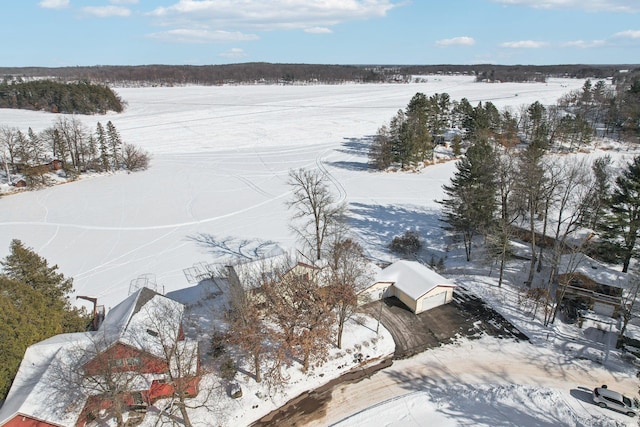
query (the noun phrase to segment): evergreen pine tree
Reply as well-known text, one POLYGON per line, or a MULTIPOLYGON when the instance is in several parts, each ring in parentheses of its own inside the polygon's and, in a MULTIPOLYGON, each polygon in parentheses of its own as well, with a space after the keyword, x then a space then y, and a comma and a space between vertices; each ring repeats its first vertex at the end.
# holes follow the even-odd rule
POLYGON ((71 307, 68 300, 68 295, 71 291, 72 280, 57 272, 57 266, 50 267, 47 261, 17 240, 12 240, 9 255, 1 262, 3 274, 0 274, 0 401, 6 396, 27 347, 35 343, 57 334, 86 330, 88 319, 84 312, 71 307))
POLYGON ((96 126, 96 136, 97 144, 100 154, 100 162, 104 171, 108 171, 111 170, 109 159, 109 151, 106 132, 101 122, 98 122, 96 126))
POLYGON ((480 139, 469 148, 466 153, 456 164, 457 170, 451 180, 451 184, 442 186, 447 197, 440 202, 443 206, 443 214, 450 229, 463 235, 467 260, 471 260, 471 245, 474 235, 487 232, 493 220, 497 207, 497 182, 496 169, 497 159, 495 151, 486 139, 480 139))
POLYGON ((108 121, 106 126, 107 136, 108 143, 112 160, 112 166, 114 170, 119 169, 121 162, 122 141, 120 135, 115 126, 111 121, 108 121))
POLYGON ((622 272, 627 272, 631 258, 637 254, 636 248, 638 236, 640 232, 640 156, 636 156, 633 160, 616 180, 608 207, 608 212, 601 218, 601 226, 603 230, 603 236, 608 244, 610 250, 614 251, 623 264, 622 272))
POLYGON ((406 109, 406 119, 404 129, 404 136, 406 139, 406 159, 408 163, 414 163, 422 161, 432 156, 433 150, 432 139, 428 127, 428 118, 427 113, 429 101, 423 93, 416 93, 410 101, 406 109))
POLYGON ((63 274, 57 272, 59 266, 49 266, 47 260, 40 256, 31 249, 25 246, 20 240, 14 239, 10 245, 10 253, 0 264, 3 270, 3 274, 10 279, 26 284, 43 295, 46 299, 52 303, 56 302, 66 304, 67 298, 72 289, 72 279, 65 278, 63 274))

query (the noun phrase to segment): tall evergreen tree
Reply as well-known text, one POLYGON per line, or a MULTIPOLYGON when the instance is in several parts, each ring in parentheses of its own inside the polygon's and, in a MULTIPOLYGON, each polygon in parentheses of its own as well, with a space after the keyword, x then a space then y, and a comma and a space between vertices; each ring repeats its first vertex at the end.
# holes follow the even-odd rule
POLYGON ((369 157, 371 166, 379 170, 383 170, 390 166, 393 160, 392 149, 392 136, 388 127, 383 125, 378 130, 372 141, 369 152, 369 157))
POLYGON ((594 184, 590 191, 588 202, 586 204, 585 214, 583 220, 583 226, 596 230, 598 226, 598 222, 601 217, 609 196, 611 187, 612 177, 611 166, 612 168, 612 159, 610 155, 605 155, 595 160, 591 167, 594 184))
POLYGON ((0 400, 4 398, 16 373, 25 351, 28 346, 57 334, 85 330, 88 322, 84 312, 71 307, 68 300, 68 296, 72 289, 72 281, 57 271, 57 266, 50 267, 47 261, 17 240, 12 240, 10 248, 10 254, 0 262, 2 269, 0 276, 0 400))
POLYGON ((9 278, 28 285, 51 301, 61 300, 65 300, 72 289, 72 279, 65 278, 63 274, 57 272, 59 266, 49 266, 47 260, 40 256, 31 249, 25 246, 20 240, 14 239, 10 245, 10 254, 1 262, 3 274, 9 278))
POLYGON ((100 160, 101 165, 104 171, 110 171, 109 153, 106 132, 101 122, 98 122, 96 126, 96 132, 95 132, 98 150, 99 150, 100 160))
POLYGON ((527 135, 531 144, 545 149, 549 141, 549 127, 547 119, 547 110, 540 102, 536 101, 528 107, 527 112, 529 119, 529 128, 527 131, 527 135))
POLYGON ((623 272, 627 272, 631 260, 637 253, 636 249, 637 241, 640 231, 640 156, 636 156, 633 160, 616 180, 606 214, 601 218, 601 224, 605 240, 623 263, 623 272))
POLYGON ((393 161, 400 163, 401 167, 403 167, 409 163, 409 158, 410 148, 408 144, 408 140, 406 137, 406 116, 403 110, 399 110, 393 118, 390 120, 389 131, 391 146, 391 153, 393 161))
POLYGON ((423 161, 428 157, 432 156, 433 150, 432 138, 428 128, 428 118, 427 111, 429 107, 429 102, 423 93, 416 93, 410 101, 406 109, 406 118, 403 135, 406 139, 407 153, 407 159, 409 163, 413 163, 423 161))
POLYGON ((450 229, 463 235, 467 260, 471 261, 471 247, 474 236, 487 232, 494 218, 497 208, 497 177, 496 173, 497 159, 496 153, 487 139, 480 139, 469 148, 464 157, 456 163, 457 170, 451 180, 451 184, 443 186, 446 198, 439 202, 443 205, 443 212, 450 229))
POLYGON ((119 169, 121 161, 122 143, 121 137, 114 124, 110 121, 108 121, 106 126, 107 136, 110 152, 112 160, 113 169, 115 170, 119 169))
POLYGON ((543 205, 546 186, 548 179, 543 159, 545 152, 544 148, 536 144, 531 143, 518 155, 518 163, 517 167, 519 178, 516 185, 514 197, 517 204, 524 217, 528 219, 529 225, 531 252, 531 259, 527 282, 532 283, 537 257, 536 250, 537 246, 536 235, 536 218, 539 213, 544 210, 543 205))

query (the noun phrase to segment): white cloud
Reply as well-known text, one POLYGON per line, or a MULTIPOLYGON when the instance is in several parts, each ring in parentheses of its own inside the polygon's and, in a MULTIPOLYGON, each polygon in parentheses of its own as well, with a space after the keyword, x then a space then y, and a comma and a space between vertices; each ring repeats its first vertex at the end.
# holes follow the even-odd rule
POLYGON ((38 3, 38 4, 41 8, 52 9, 61 9, 66 8, 69 6, 70 0, 43 0, 38 3))
POLYGON ((580 40, 571 41, 563 43, 562 44, 563 47, 590 48, 601 47, 607 44, 605 40, 596 40, 588 41, 580 40))
POLYGON ((246 57, 247 55, 242 48, 233 48, 229 50, 229 51, 221 53, 218 55, 220 56, 228 58, 239 58, 246 57))
POLYGON ((148 37, 165 42, 184 43, 201 43, 222 42, 245 41, 252 41, 260 39, 257 35, 251 34, 246 34, 239 32, 217 31, 213 31, 205 29, 175 29, 167 31, 149 34, 148 37))
POLYGON ((304 31, 308 33, 315 34, 327 34, 332 33, 334 32, 330 29, 325 27, 314 27, 310 28, 306 28, 304 31))
POLYGON ((138 4, 139 0, 109 0, 109 3, 117 5, 129 5, 138 4))
POLYGON ((122 17, 126 17, 131 15, 131 10, 127 8, 118 6, 98 6, 94 7, 85 7, 81 9, 85 14, 101 18, 113 17, 114 16, 122 17))
POLYGON ((629 30, 620 32, 614 34, 613 37, 618 38, 639 39, 640 39, 640 30, 629 30))
POLYGON ((383 17, 392 9, 400 5, 392 0, 274 0, 270 1, 258 0, 179 0, 171 6, 157 8, 149 14, 162 21, 163 25, 186 27, 195 25, 211 29, 248 30, 304 29, 318 27, 328 27, 349 21, 383 17))
POLYGON ((435 45, 440 47, 457 46, 471 46, 475 44, 475 40, 470 37, 463 36, 461 37, 457 37, 448 39, 444 39, 436 41, 435 45))
POLYGON ((530 48, 532 49, 545 47, 549 43, 529 40, 519 41, 505 42, 500 45, 501 47, 510 48, 530 48))
POLYGON ((492 0, 495 2, 507 5, 519 5, 543 9, 568 9, 583 10, 591 12, 611 12, 634 13, 640 12, 640 3, 636 0, 492 0))

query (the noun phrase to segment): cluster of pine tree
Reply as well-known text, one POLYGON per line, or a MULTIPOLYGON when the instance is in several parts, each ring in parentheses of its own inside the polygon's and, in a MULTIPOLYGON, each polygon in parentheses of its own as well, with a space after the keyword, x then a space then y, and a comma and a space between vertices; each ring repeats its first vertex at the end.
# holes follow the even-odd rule
POLYGON ((5 81, 0 84, 0 108, 11 108, 35 110, 42 110, 57 113, 80 114, 93 114, 98 113, 103 114, 109 111, 121 112, 124 107, 123 101, 106 85, 93 84, 87 81, 72 83, 63 83, 50 80, 36 80, 23 82, 5 81))
POLYGON ((451 102, 448 94, 435 94, 429 97, 417 92, 404 110, 399 110, 387 125, 380 127, 371 144, 369 155, 372 167, 379 169, 385 169, 391 166, 405 168, 431 161, 435 145, 443 142, 446 130, 454 130, 455 136, 450 142, 455 156, 460 154, 463 140, 469 145, 481 139, 490 139, 508 148, 522 142, 532 142, 573 151, 591 142, 594 136, 605 136, 631 142, 640 142, 640 73, 617 79, 616 87, 600 81, 594 84, 588 79, 581 90, 573 91, 562 97, 556 105, 545 106, 537 101, 530 105, 523 105, 517 112, 510 109, 498 110, 491 102, 479 103, 473 107, 466 98, 451 102))
POLYGON ((27 347, 35 343, 61 333, 85 331, 89 324, 89 318, 85 312, 72 307, 69 301, 69 296, 72 291, 72 280, 59 273, 57 265, 49 266, 47 261, 18 240, 12 240, 10 247, 10 254, 0 262, 2 269, 0 273, 0 400, 4 399, 16 374, 27 347))
MULTIPOLYGON (((421 163, 432 161, 435 145, 443 142, 446 130, 452 128, 465 129, 467 139, 475 138, 480 134, 492 133, 494 137, 503 140, 505 144, 515 144, 517 136, 517 122, 510 111, 501 112, 490 102, 480 103, 474 108, 465 97, 460 101, 451 101, 448 94, 437 94, 427 97, 422 93, 416 93, 404 110, 399 110, 391 120, 389 126, 383 125, 378 131, 371 145, 369 155, 372 166, 378 169, 385 169, 395 164, 402 168, 411 167, 421 163)), ((458 134, 451 143, 455 154, 460 154, 462 137, 458 134)))
POLYGON ((88 171, 105 172, 123 169, 133 171, 146 169, 149 164, 149 154, 136 146, 124 142, 114 124, 110 120, 104 125, 99 121, 94 131, 89 131, 78 119, 65 117, 57 120, 54 125, 37 134, 30 127, 26 133, 18 129, 0 125, 0 159, 6 175, 22 174, 30 187, 47 185, 48 173, 52 170, 47 165, 54 159, 60 162, 68 177, 73 177, 88 171))

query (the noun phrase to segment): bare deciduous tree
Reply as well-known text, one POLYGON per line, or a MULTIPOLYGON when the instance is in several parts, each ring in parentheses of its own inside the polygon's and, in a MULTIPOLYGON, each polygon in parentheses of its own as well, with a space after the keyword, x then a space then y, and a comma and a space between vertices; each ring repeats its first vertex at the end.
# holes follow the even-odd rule
POLYGON ((111 340, 103 330, 92 335, 87 335, 87 340, 80 340, 66 348, 66 357, 57 358, 52 365, 51 389, 57 390, 60 395, 69 396, 70 392, 77 402, 86 402, 80 414, 80 420, 99 420, 105 422, 115 420, 117 427, 125 426, 126 416, 129 411, 128 401, 136 391, 143 377, 138 366, 146 361, 136 358, 136 366, 128 366, 124 361, 122 353, 117 351, 107 351, 112 344, 111 340))
POLYGON ((15 158, 17 154, 17 141, 16 136, 18 129, 3 125, 0 129, 0 155, 2 158, 3 165, 7 179, 8 181, 10 170, 12 171, 15 165, 15 158))
POLYGON ((128 143, 124 143, 122 147, 122 163, 125 168, 129 171, 134 171, 145 170, 149 167, 150 159, 150 154, 139 147, 128 143))
POLYGON ((640 276, 638 275, 638 271, 632 271, 629 277, 628 286, 624 295, 623 296, 621 309, 622 325, 619 332, 616 344, 616 348, 621 348, 624 344, 624 335, 628 325, 631 320, 640 316, 638 312, 638 297, 640 293, 640 276))
POLYGON ((142 324, 136 330, 137 334, 131 338, 136 341, 139 347, 152 354, 156 355, 166 367, 165 371, 168 396, 171 402, 169 407, 179 411, 183 426, 192 427, 188 410, 203 406, 207 406, 212 389, 205 390, 206 398, 201 398, 197 401, 193 399, 199 393, 198 385, 202 374, 200 365, 198 341, 185 339, 182 325, 184 312, 182 306, 167 298, 156 298, 155 304, 147 304, 142 307, 142 324))
POLYGON ((350 239, 334 241, 329 251, 328 264, 330 274, 328 287, 333 304, 337 313, 338 324, 337 339, 337 347, 342 349, 342 338, 345 322, 351 318, 357 307, 357 293, 372 282, 372 271, 369 267, 369 263, 361 246, 356 242, 350 239))
POLYGON ((271 280, 266 280, 261 290, 265 299, 265 311, 270 321, 277 325, 276 334, 276 339, 280 341, 282 348, 289 354, 300 359, 303 372, 307 372, 312 363, 319 365, 323 363, 328 355, 328 349, 331 343, 332 327, 335 322, 330 301, 327 295, 328 289, 321 286, 318 282, 317 275, 306 269, 299 271, 292 268, 287 270, 283 269, 271 280))
POLYGON ((512 149, 506 148, 497 158, 497 182, 499 197, 499 208, 500 212, 498 217, 490 227, 487 236, 487 253, 490 259, 500 261, 498 287, 501 287, 504 277, 504 270, 507 259, 511 251, 511 240, 514 234, 513 225, 519 216, 518 210, 512 201, 514 190, 516 186, 516 158, 512 149))
POLYGON ((345 210, 345 206, 337 201, 330 190, 327 176, 319 170, 298 169, 290 171, 288 183, 293 191, 292 199, 287 203, 294 212, 292 216, 293 223, 292 228, 302 241, 306 247, 310 248, 315 259, 322 259, 325 247, 325 240, 333 228, 339 225, 342 221, 345 210))
POLYGON ((578 243, 567 246, 567 239, 574 234, 581 224, 586 211, 593 182, 589 173, 589 169, 584 161, 566 161, 558 160, 553 166, 558 172, 554 174, 557 178, 558 184, 555 188, 553 199, 553 209, 554 215, 552 219, 555 226, 553 230, 553 247, 551 253, 551 272, 549 282, 550 284, 556 281, 557 269, 560 256, 568 250, 579 251, 583 245, 578 243))
MULTIPOLYGON (((229 299, 230 309, 230 325, 229 342, 238 346, 248 358, 253 367, 255 382, 262 382, 262 365, 267 352, 275 346, 269 339, 276 334, 265 320, 265 315, 259 305, 264 302, 260 295, 251 295, 249 290, 243 288, 244 283, 236 283, 230 287, 229 299)), ((249 279, 255 286, 256 292, 260 290, 270 276, 269 271, 276 266, 268 266, 266 260, 260 268, 245 272, 245 276, 249 274, 253 276, 249 279)))

